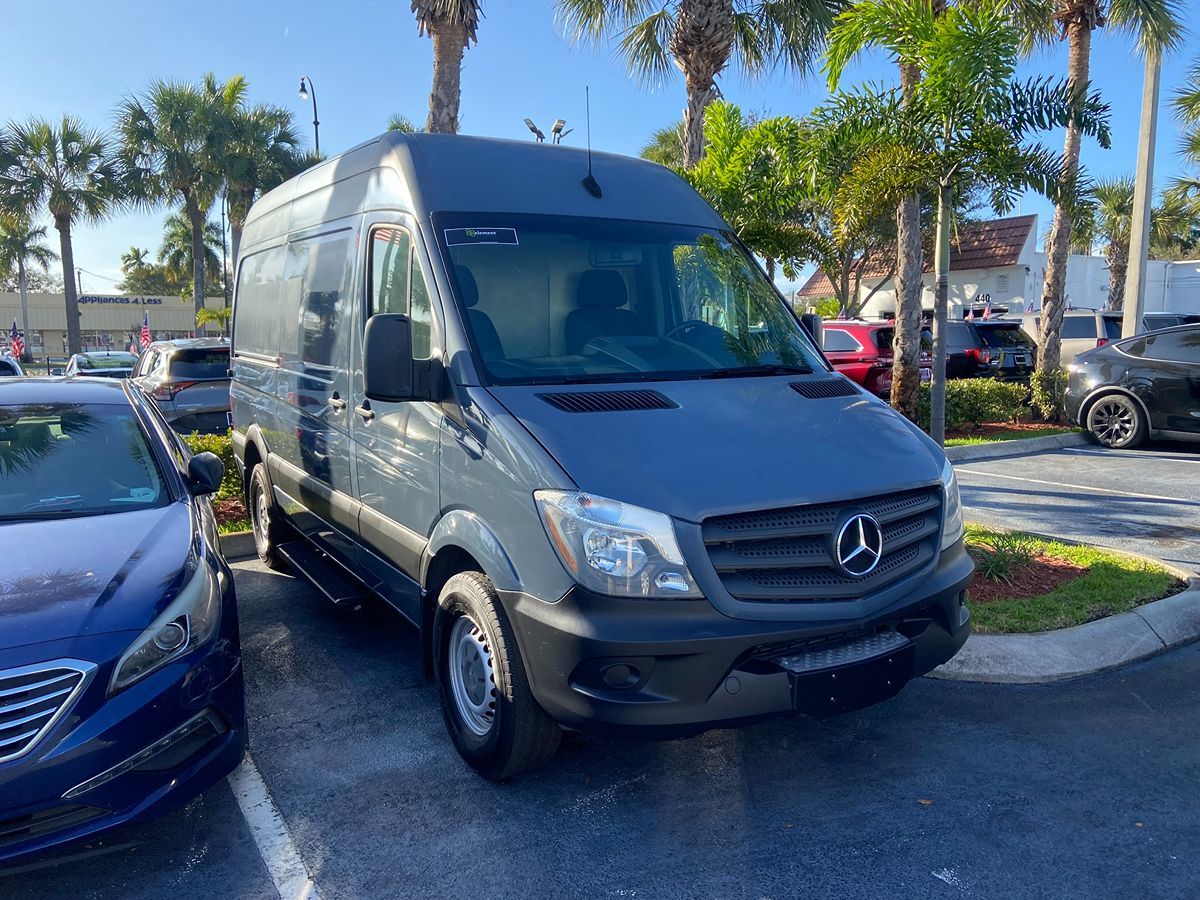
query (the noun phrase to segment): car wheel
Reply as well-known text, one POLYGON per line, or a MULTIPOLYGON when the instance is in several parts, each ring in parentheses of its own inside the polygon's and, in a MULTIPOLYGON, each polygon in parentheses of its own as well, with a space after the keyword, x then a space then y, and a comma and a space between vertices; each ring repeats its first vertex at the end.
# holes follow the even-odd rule
POLYGON ((284 568, 285 564, 278 551, 282 526, 278 521, 271 489, 267 477, 264 465, 259 464, 254 466, 251 472, 248 494, 248 504, 253 536, 256 552, 260 560, 270 568, 278 570, 284 568))
POLYGON ((559 727, 534 700, 509 620, 490 581, 481 573, 469 572, 452 576, 441 592, 435 627, 435 665, 445 723, 456 749, 467 763, 486 779, 498 781, 540 768, 554 756, 562 736, 559 727))
POLYGON ((1137 446, 1145 439, 1147 428, 1144 415, 1136 401, 1126 395, 1115 393, 1102 396, 1092 404, 1087 417, 1087 427, 1092 436, 1102 445, 1115 449, 1127 449, 1137 446))

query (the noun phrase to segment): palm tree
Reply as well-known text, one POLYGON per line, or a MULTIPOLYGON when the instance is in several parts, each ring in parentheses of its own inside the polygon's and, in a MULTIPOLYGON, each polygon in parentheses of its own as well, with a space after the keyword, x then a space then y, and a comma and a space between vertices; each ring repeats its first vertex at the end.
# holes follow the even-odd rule
POLYGON ((192 230, 192 293, 197 312, 204 307, 205 279, 203 237, 209 211, 224 180, 220 168, 221 146, 227 135, 227 118, 245 91, 244 79, 235 78, 219 89, 179 82, 155 81, 144 95, 128 97, 118 107, 118 128, 122 141, 121 153, 134 198, 151 206, 173 201, 180 202, 192 230))
POLYGON ((432 133, 457 133, 459 128, 459 114, 461 99, 461 75, 463 55, 471 43, 477 42, 477 31, 482 12, 482 0, 412 0, 411 8, 417 20, 419 36, 429 35, 433 43, 434 53, 434 64, 428 116, 425 130, 432 133))
POLYGON ((22 316, 22 327, 26 337, 22 361, 31 363, 33 359, 28 337, 30 333, 26 275, 30 265, 46 270, 59 257, 44 242, 48 229, 44 226, 33 227, 28 221, 19 218, 6 216, 0 218, 0 271, 16 269, 22 316))
POLYGON ((243 229, 252 204, 261 195, 309 166, 299 147, 301 141, 289 110, 278 106, 258 105, 249 108, 239 105, 228 112, 226 119, 227 134, 221 153, 230 228, 231 268, 236 271, 243 229))
POLYGON ((619 36, 619 47, 631 73, 652 84, 664 81, 673 63, 684 75, 688 103, 684 115, 684 168, 692 168, 704 154, 704 113, 709 104, 720 96, 716 81, 734 58, 746 75, 759 75, 781 62, 799 73, 809 72, 836 14, 847 5, 843 0, 792 0, 788 2, 762 2, 758 0, 666 0, 656 4, 632 0, 556 0, 558 17, 572 42, 593 41, 619 36))
MULTIPOLYGON (((164 219, 162 240, 157 257, 169 279, 181 283, 186 291, 188 274, 195 270, 193 255, 196 243, 193 239, 192 226, 188 216, 180 211, 174 211, 164 219)), ((211 222, 205 221, 201 243, 203 250, 205 271, 216 272, 220 267, 219 252, 222 238, 219 226, 211 222)))
POLYGON ((674 169, 683 169, 685 135, 683 120, 671 124, 655 130, 648 142, 641 149, 639 155, 643 158, 674 169))
POLYGON ((407 116, 397 113, 393 113, 389 118, 387 122, 386 131, 390 132, 409 133, 416 133, 420 130, 407 116))
POLYGON ((903 64, 921 72, 922 79, 908 95, 893 91, 881 96, 866 92, 836 97, 831 103, 849 134, 873 141, 878 149, 865 155, 839 196, 838 214, 853 226, 857 210, 870 210, 883 195, 899 199, 925 189, 938 197, 935 247, 934 376, 931 404, 931 436, 940 444, 944 438, 946 326, 947 322, 950 239, 955 197, 979 187, 990 190, 992 207, 1001 213, 1012 206, 1022 190, 1031 188, 1053 196, 1061 168, 1060 161, 1028 137, 1041 130, 1071 125, 1109 145, 1107 109, 1095 95, 1079 97, 1067 83, 1054 87, 1041 78, 1021 85, 1013 80, 1021 48, 1021 34, 1013 23, 1007 0, 976 0, 936 12, 931 6, 903 0, 862 0, 838 22, 830 37, 829 71, 835 84, 846 62, 865 45, 888 45, 903 64))
POLYGON ((82 344, 72 245, 72 229, 77 223, 102 221, 122 201, 124 188, 119 167, 111 152, 108 138, 100 132, 89 129, 74 117, 64 116, 57 124, 38 117, 9 125, 3 139, 4 149, 0 156, 0 202, 8 213, 29 220, 44 207, 52 218, 60 239, 60 256, 63 274, 69 353, 81 352, 82 344))
MULTIPOLYGON (((1163 53, 1181 40, 1180 4, 1174 0, 1058 0, 1052 18, 1061 28, 1062 37, 1068 42, 1068 86, 1080 97, 1086 91, 1090 76, 1090 56, 1093 31, 1105 25, 1133 35, 1144 53, 1163 53)), ((1058 190, 1061 199, 1057 202, 1049 239, 1046 243, 1047 260, 1038 338, 1038 367, 1043 377, 1056 377, 1060 366, 1061 330, 1065 301, 1065 288, 1074 211, 1078 203, 1079 158, 1082 133, 1076 125, 1067 125, 1058 190)))

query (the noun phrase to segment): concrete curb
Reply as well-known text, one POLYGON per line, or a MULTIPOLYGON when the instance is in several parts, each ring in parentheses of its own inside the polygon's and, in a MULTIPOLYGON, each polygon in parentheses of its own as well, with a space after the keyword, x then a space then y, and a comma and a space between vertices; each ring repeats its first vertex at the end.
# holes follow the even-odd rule
POLYGON ((1031 634, 995 635, 972 635, 953 659, 929 673, 931 677, 953 680, 995 683, 1047 683, 1106 671, 1141 660, 1200 638, 1200 578, 1192 577, 1185 591, 1144 605, 1132 611, 1059 631, 1031 634))
POLYGON ((252 531, 243 531, 224 534, 220 535, 220 541, 222 553, 226 560, 230 562, 256 557, 257 553, 255 548, 253 535, 252 531))
POLYGON ((1010 440, 981 444, 945 448, 946 457, 952 462, 966 462, 976 460, 998 458, 1082 445, 1091 443, 1086 434, 1080 431, 1031 438, 1010 440))

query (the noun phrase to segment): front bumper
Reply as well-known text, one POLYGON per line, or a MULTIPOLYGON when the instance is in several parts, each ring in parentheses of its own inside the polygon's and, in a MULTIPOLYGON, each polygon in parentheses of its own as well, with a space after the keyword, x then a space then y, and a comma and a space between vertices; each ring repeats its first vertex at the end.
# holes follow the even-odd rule
MULTIPOLYGON (((37 654, 33 659, 80 658, 106 659, 66 716, 25 755, 0 766, 0 864, 100 834, 132 821, 149 821, 176 810, 229 774, 241 762, 246 746, 245 708, 235 606, 226 602, 220 634, 214 640, 110 698, 105 696, 115 660, 137 633, 99 635, 24 648, 37 654)), ((5 662, 15 652, 4 651, 5 662)))
POLYGON ((969 616, 962 600, 974 567, 961 542, 942 554, 937 566, 915 591, 867 619, 820 622, 758 621, 729 618, 703 600, 632 600, 598 596, 577 587, 555 604, 515 592, 502 596, 516 633, 534 695, 546 711, 563 725, 583 731, 626 737, 657 738, 692 735, 705 730, 798 713, 826 716, 860 708, 893 696, 912 678, 925 673, 953 657, 969 635, 969 616))

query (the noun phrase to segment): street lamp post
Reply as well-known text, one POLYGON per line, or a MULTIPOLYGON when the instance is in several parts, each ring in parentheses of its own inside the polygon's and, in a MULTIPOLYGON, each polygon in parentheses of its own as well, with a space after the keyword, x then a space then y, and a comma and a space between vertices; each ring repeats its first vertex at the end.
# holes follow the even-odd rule
POLYGON ((319 122, 317 110, 317 102, 315 88, 311 78, 305 74, 300 77, 299 98, 306 101, 311 96, 313 111, 314 147, 316 155, 320 156, 319 137, 319 122))

